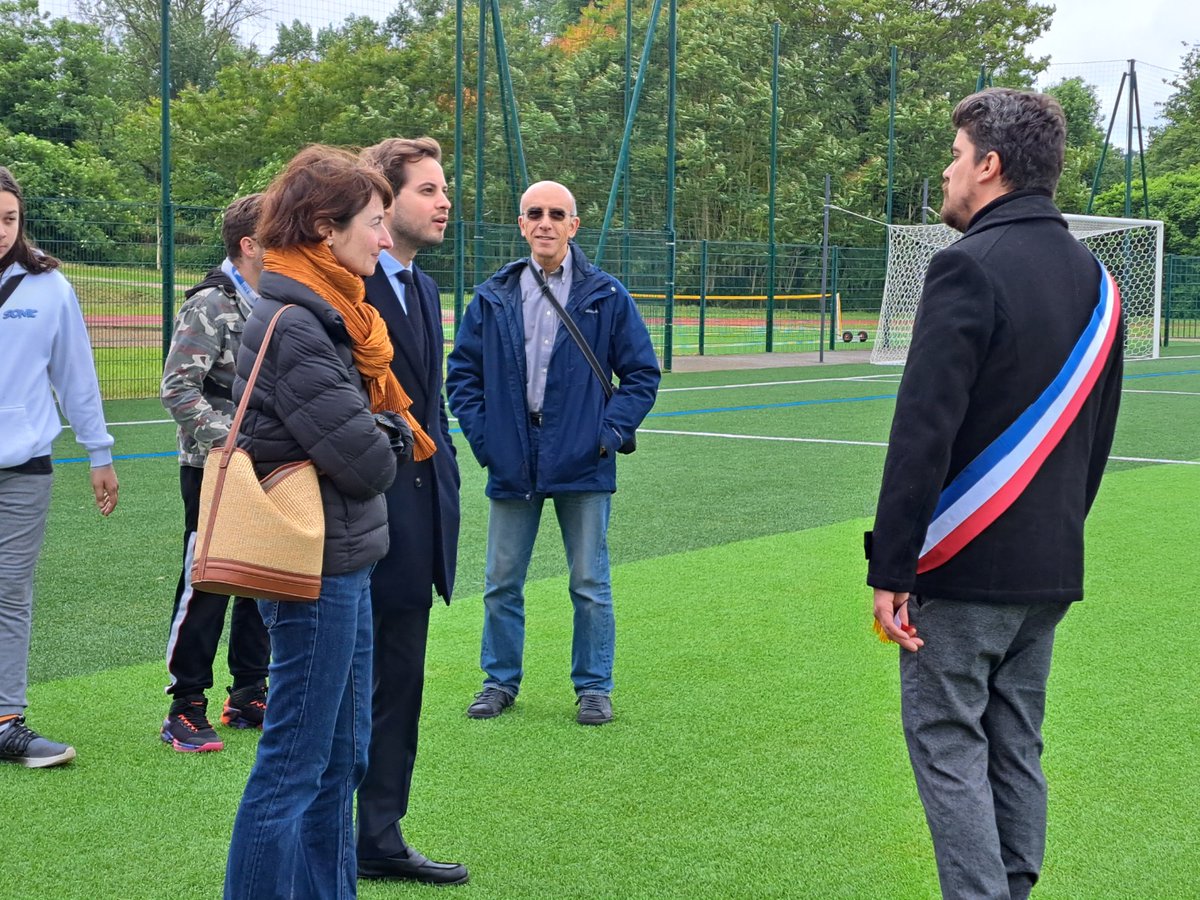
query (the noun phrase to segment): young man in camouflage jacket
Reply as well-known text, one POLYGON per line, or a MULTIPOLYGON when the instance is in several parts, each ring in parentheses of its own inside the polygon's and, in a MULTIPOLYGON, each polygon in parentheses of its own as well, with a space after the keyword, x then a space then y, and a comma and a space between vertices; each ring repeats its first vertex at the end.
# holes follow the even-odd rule
MULTIPOLYGON (((193 589, 191 571, 198 518, 203 469, 210 448, 224 444, 236 407, 232 399, 235 364, 246 319, 257 297, 256 289, 262 269, 262 250, 254 235, 259 214, 260 194, 236 199, 225 211, 221 233, 227 258, 185 294, 186 300, 179 310, 161 384, 162 404, 178 424, 180 483, 185 515, 183 567, 177 586, 166 654, 170 682, 165 691, 174 698, 161 730, 162 740, 181 752, 222 750, 224 745, 207 718, 206 690, 213 686, 213 665, 229 598, 193 589)), ((233 682, 221 714, 221 723, 238 728, 261 727, 266 707, 266 681, 270 650, 268 634, 253 599, 236 597, 231 618, 228 663, 233 682)))

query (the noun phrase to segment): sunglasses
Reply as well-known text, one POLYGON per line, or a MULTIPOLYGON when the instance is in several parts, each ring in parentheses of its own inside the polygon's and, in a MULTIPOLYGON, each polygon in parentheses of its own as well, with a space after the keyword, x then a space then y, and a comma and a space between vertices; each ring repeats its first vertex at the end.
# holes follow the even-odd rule
POLYGON ((552 220, 560 222, 565 221, 568 217, 567 211, 561 208, 551 208, 545 211, 542 207, 534 206, 525 210, 524 217, 532 221, 537 221, 541 219, 543 214, 547 214, 552 220))

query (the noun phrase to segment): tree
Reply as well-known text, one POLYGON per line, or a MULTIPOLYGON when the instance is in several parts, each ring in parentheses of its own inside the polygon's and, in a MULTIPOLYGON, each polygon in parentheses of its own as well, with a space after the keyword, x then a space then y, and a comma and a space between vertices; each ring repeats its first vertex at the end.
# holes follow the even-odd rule
POLYGON ((82 140, 98 140, 107 136, 120 116, 120 102, 127 92, 121 59, 97 27, 39 13, 37 0, 1 0, 0 13, 0 125, 13 133, 22 133, 70 145, 82 140))
MULTIPOLYGON (((1200 257, 1200 163, 1184 170, 1149 177, 1147 184, 1152 216, 1164 221, 1164 253, 1200 257)), ((1124 216, 1124 183, 1114 185, 1097 197, 1094 212, 1099 215, 1124 216)), ((1140 215, 1140 206, 1134 210, 1135 217, 1140 215)))
POLYGON ((1200 163, 1200 44, 1192 46, 1182 61, 1183 74, 1172 83, 1175 92, 1164 106, 1162 114, 1163 125, 1152 129, 1148 159, 1157 172, 1179 172, 1190 169, 1200 163))
POLYGON ((137 224, 129 207, 105 204, 101 207, 95 202, 124 198, 124 189, 115 167, 86 144, 68 147, 25 134, 9 135, 0 131, 0 160, 5 160, 29 202, 29 228, 41 247, 55 255, 78 259, 116 259, 118 247, 137 224))
MULTIPOLYGON (((244 23, 265 14, 267 7, 263 0, 169 0, 171 39, 171 93, 174 97, 183 86, 192 85, 203 89, 214 85, 219 68, 244 53, 238 37, 238 28, 244 23)), ((156 95, 161 78, 161 6, 159 0, 82 0, 80 10, 85 19, 100 26, 123 47, 136 67, 148 76, 143 88, 148 95, 156 95)))
MULTIPOLYGON (((1086 210, 1104 142, 1104 133, 1100 127, 1100 102, 1094 86, 1077 77, 1065 80, 1048 88, 1047 93, 1055 97, 1063 108, 1067 126, 1065 162, 1055 201, 1064 212, 1082 213, 1086 210)), ((1118 179, 1119 160, 1116 148, 1110 148, 1105 170, 1102 174, 1101 188, 1106 187, 1118 179)))

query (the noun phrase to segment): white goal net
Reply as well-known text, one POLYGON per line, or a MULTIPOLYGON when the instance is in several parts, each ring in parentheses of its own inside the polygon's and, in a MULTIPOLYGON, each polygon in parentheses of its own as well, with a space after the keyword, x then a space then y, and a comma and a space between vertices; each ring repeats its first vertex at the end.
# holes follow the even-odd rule
MULTIPOLYGON (((1116 281, 1120 290, 1126 325, 1125 355, 1127 359, 1156 358, 1159 354, 1159 326, 1161 315, 1163 224, 1159 221, 1074 215, 1066 215, 1071 232, 1101 260, 1116 281)), ((940 223, 933 225, 889 225, 889 254, 881 313, 871 358, 872 363, 902 364, 906 359, 927 268, 934 254, 958 240, 962 234, 940 223)))

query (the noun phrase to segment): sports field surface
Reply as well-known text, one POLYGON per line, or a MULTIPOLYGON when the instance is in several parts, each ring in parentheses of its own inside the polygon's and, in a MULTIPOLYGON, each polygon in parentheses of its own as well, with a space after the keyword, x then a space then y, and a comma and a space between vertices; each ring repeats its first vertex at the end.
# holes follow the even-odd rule
MULTIPOLYGON (((496 721, 468 721, 463 712, 481 682, 478 666, 486 509, 483 472, 462 446, 463 537, 455 602, 433 609, 421 744, 406 835, 424 853, 468 864, 472 884, 452 891, 463 898, 927 898, 937 896, 936 867, 899 727, 897 651, 872 636, 861 532, 870 525, 900 370, 857 364, 669 374, 633 457, 622 458, 611 531, 618 632, 614 723, 593 730, 576 725, 569 671, 571 613, 556 525, 547 513, 530 574, 525 682, 514 708, 496 721)), ((258 736, 219 727, 227 748, 218 754, 176 754, 157 737, 168 703, 163 653, 180 552, 181 518, 173 427, 155 400, 110 402, 121 486, 120 507, 108 521, 95 514, 80 452, 68 433, 59 444, 53 510, 37 581, 29 718, 31 726, 78 749, 73 765, 42 771, 0 765, 0 896, 7 898, 218 898, 233 819, 258 736)), ((1044 763, 1050 785, 1049 849, 1037 898, 1195 898, 1200 880, 1200 701, 1195 592, 1200 573, 1200 356, 1185 346, 1161 360, 1129 363, 1113 459, 1088 525, 1087 596, 1061 625, 1049 692, 1044 763)), ((363 884, 363 898, 428 897, 420 886, 363 884)), ((221 650, 209 708, 214 720, 227 682, 221 650)))

